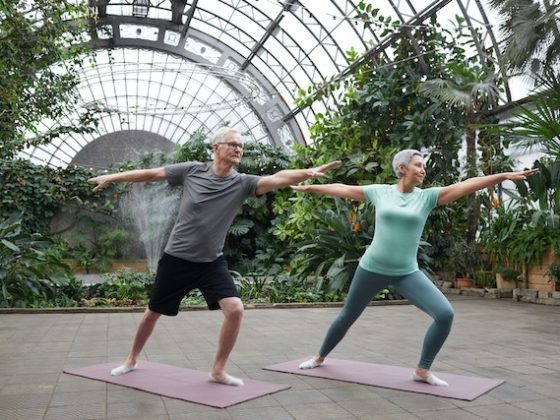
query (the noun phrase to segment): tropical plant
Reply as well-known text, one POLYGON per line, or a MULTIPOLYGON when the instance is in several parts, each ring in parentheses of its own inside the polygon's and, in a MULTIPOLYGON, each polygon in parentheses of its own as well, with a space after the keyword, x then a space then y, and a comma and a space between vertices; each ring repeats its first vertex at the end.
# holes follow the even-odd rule
POLYGON ((474 281, 476 271, 481 268, 482 264, 480 253, 480 250, 477 243, 473 242, 468 242, 463 238, 462 238, 455 241, 453 248, 452 255, 449 261, 449 267, 454 271, 457 278, 467 278, 474 281))
POLYGON ((510 139, 513 145, 529 151, 536 150, 541 151, 554 160, 560 160, 560 77, 554 67, 546 66, 543 70, 543 74, 536 77, 538 90, 529 97, 530 103, 526 105, 520 105, 513 110, 512 117, 499 125, 500 134, 510 139))
MULTIPOLYGON (((313 182, 339 182, 356 185, 396 182, 390 163, 396 152, 404 148, 416 148, 429 154, 426 186, 450 185, 460 179, 460 161, 458 156, 464 131, 465 116, 438 100, 419 95, 417 88, 422 81, 439 77, 446 80, 456 80, 462 76, 452 74, 465 61, 467 46, 464 41, 467 37, 443 31, 434 17, 425 28, 412 32, 418 43, 415 48, 406 36, 397 39, 394 45, 393 62, 389 62, 382 53, 361 61, 355 51, 348 51, 348 60, 356 62, 344 76, 325 84, 300 90, 297 102, 301 108, 318 101, 336 100, 336 106, 328 107, 324 113, 317 113, 310 131, 314 147, 296 147, 292 167, 305 167, 340 158, 344 164, 324 178, 313 182), (423 52, 418 58, 418 50, 423 52)), ((314 229, 319 227, 319 219, 314 214, 322 214, 332 207, 332 199, 318 195, 277 193, 274 209, 279 221, 275 226, 275 234, 295 248, 308 243, 312 246, 314 229)), ((466 229, 466 213, 464 203, 457 203, 434 210, 426 225, 424 239, 433 246, 424 250, 433 258, 436 265, 443 266, 448 258, 452 237, 463 235, 466 229)), ((374 23, 380 19, 379 10, 360 3, 361 18, 374 23)), ((487 160, 495 159, 500 152, 495 146, 487 160)), ((291 265, 297 267, 302 256, 296 255, 291 265)), ((339 270, 345 265, 339 259, 339 270)))
MULTIPOLYGON (((443 104, 461 111, 465 118, 464 122, 466 146, 466 177, 478 176, 479 172, 477 162, 477 133, 476 124, 480 122, 480 113, 496 106, 499 98, 499 90, 493 69, 454 62, 448 64, 446 74, 450 76, 450 79, 437 78, 428 80, 419 84, 418 89, 419 93, 439 101, 443 104)), ((469 209, 467 232, 467 238, 469 242, 474 240, 478 227, 478 211, 479 205, 473 193, 467 197, 467 205, 469 209)))
POLYGON ((525 218, 521 210, 513 208, 498 207, 493 218, 487 222, 487 225, 481 230, 480 239, 480 243, 482 248, 486 253, 489 259, 496 265, 503 265, 510 266, 515 265, 509 251, 510 243, 518 232, 524 227, 525 218))
POLYGON ((0 72, 2 76, 0 80, 0 158, 10 159, 19 151, 31 145, 46 144, 63 134, 73 132, 88 132, 95 127, 95 115, 93 111, 84 110, 80 113, 76 113, 77 95, 75 88, 79 82, 79 71, 91 50, 87 43, 88 32, 93 27, 94 17, 86 2, 77 2, 68 0, 52 1, 35 1, 12 0, 0 2, 1 25, 0 30, 0 72), (44 120, 51 120, 58 123, 46 132, 40 128, 44 120))
POLYGON ((516 282, 518 278, 521 273, 517 270, 515 268, 504 266, 496 268, 496 272, 500 274, 504 279, 504 280, 512 282, 516 282))
POLYGON ((94 175, 92 171, 71 165, 66 168, 54 168, 42 165, 37 165, 27 160, 22 159, 0 160, 0 197, 0 217, 16 212, 22 214, 22 228, 27 231, 45 234, 52 233, 50 224, 52 217, 62 211, 68 213, 69 219, 81 209, 85 209, 106 214, 115 214, 119 202, 117 198, 124 186, 115 187, 112 191, 105 191, 96 194, 92 193, 92 186, 86 181, 94 175))
POLYGON ((560 290, 560 265, 558 264, 551 264, 548 266, 547 273, 548 275, 555 286, 555 290, 560 290))
POLYGON ((560 3, 555 0, 490 0, 489 4, 498 10, 499 14, 506 18, 501 26, 503 41, 503 53, 507 60, 510 68, 515 71, 527 71, 531 73, 540 72, 544 66, 557 64, 560 60, 560 31, 558 17, 560 10, 560 3))
POLYGON ((34 302, 55 296, 56 286, 66 285, 70 277, 69 267, 63 262, 60 253, 56 252, 53 241, 37 233, 26 233, 21 226, 21 215, 15 213, 0 221, 0 306, 29 306, 34 302))
POLYGON ((548 226, 541 217, 534 221, 516 233, 508 245, 508 250, 510 258, 521 266, 524 270, 532 264, 541 265, 546 252, 550 250, 560 251, 560 229, 548 226))
POLYGON ((373 238, 374 224, 374 206, 367 204, 353 204, 340 199, 335 199, 335 210, 327 210, 321 213, 317 212, 313 215, 317 220, 307 235, 310 239, 303 242, 297 251, 297 257, 292 262, 292 274, 301 277, 313 276, 319 278, 323 278, 324 284, 320 282, 316 285, 320 290, 324 285, 328 290, 339 291, 346 291, 360 258, 373 238))

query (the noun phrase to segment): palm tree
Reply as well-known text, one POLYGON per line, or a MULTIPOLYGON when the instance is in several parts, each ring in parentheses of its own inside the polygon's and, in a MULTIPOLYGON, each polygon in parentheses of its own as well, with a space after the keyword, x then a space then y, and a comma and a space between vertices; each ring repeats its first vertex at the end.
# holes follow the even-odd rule
POLYGON ((504 41, 503 53, 511 70, 518 71, 530 71, 530 73, 541 73, 545 65, 557 65, 560 61, 560 34, 559 23, 560 2, 556 0, 489 0, 490 5, 496 9, 501 15, 505 17, 505 21, 501 26, 504 41))
POLYGON ((537 149, 556 161, 560 161, 560 77, 551 67, 546 66, 541 76, 537 76, 536 82, 539 86, 539 92, 530 97, 530 106, 519 106, 513 113, 513 117, 510 121, 500 125, 501 133, 512 139, 512 144, 530 150, 537 149))
MULTIPOLYGON (((478 172, 477 165, 477 135, 476 126, 480 121, 483 112, 493 108, 497 105, 499 97, 499 89, 496 83, 496 75, 487 69, 469 67, 463 63, 452 63, 447 65, 448 74, 452 75, 453 81, 439 78, 428 80, 420 84, 418 88, 419 93, 459 110, 465 115, 466 156, 467 160, 466 171, 468 177, 476 176, 478 172)), ((478 209, 474 194, 467 198, 469 211, 468 218, 468 224, 467 241, 472 241, 475 237, 478 224, 478 209)))

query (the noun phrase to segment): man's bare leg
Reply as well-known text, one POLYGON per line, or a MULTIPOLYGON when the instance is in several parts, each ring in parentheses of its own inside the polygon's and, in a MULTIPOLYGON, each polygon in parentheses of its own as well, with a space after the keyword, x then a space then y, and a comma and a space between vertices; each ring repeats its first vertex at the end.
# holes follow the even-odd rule
POLYGON ((224 315, 224 320, 221 329, 219 337, 218 347, 210 377, 215 381, 229 385, 243 385, 243 381, 227 374, 225 370, 225 366, 232 351, 239 333, 240 328, 243 315, 243 303, 238 297, 231 297, 222 299, 218 302, 224 315))
POLYGON ((131 350, 127 358, 124 363, 111 371, 112 376, 118 376, 132 371, 136 366, 138 357, 144 346, 151 334, 157 321, 161 315, 161 314, 152 311, 147 307, 138 326, 131 350))

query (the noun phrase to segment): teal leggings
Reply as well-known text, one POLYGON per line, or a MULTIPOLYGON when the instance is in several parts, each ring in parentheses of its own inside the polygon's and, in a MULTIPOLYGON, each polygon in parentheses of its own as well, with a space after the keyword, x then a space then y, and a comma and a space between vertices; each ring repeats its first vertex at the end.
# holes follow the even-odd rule
POLYGON ((447 337, 450 331, 454 315, 453 309, 447 299, 424 273, 419 271, 403 276, 389 276, 371 272, 358 266, 353 279, 344 306, 338 316, 331 325, 324 339, 319 353, 320 357, 326 357, 341 340, 369 303, 378 292, 389 285, 393 285, 394 289, 421 310, 429 315, 434 321, 428 329, 424 339, 420 361, 418 367, 425 369, 429 369, 447 337))

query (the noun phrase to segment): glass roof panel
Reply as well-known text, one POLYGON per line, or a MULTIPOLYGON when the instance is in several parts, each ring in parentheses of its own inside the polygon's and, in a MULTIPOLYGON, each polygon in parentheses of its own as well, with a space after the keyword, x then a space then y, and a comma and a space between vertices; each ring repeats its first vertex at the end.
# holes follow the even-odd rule
MULTIPOLYGON (((300 110, 294 102, 298 89, 344 74, 350 65, 345 54, 351 48, 362 54, 385 41, 374 25, 368 26, 357 15, 358 0, 174 0, 151 0, 149 8, 144 9, 134 0, 109 0, 100 12, 100 22, 94 42, 99 49, 95 55, 96 67, 84 68, 79 90, 80 106, 91 106, 102 111, 98 132, 90 135, 72 134, 60 139, 61 144, 29 149, 23 155, 50 164, 69 164, 80 149, 104 134, 125 130, 145 130, 164 137, 175 144, 182 144, 197 130, 211 132, 225 122, 238 127, 252 140, 289 146, 292 142, 309 143, 309 126, 314 120, 314 114, 336 104, 334 97, 325 97, 321 102, 300 110)), ((496 31, 498 23, 486 0, 381 0, 372 2, 382 14, 400 22, 403 31, 421 24, 434 13, 442 25, 451 27, 455 15, 462 16, 466 31, 482 33, 482 43, 472 49, 482 57, 484 48, 497 47, 496 31)), ((525 91, 516 81, 503 98, 504 103, 525 96, 525 91)), ((45 121, 42 126, 46 130, 55 123, 45 121)), ((390 46, 382 51, 390 58, 390 46)))

